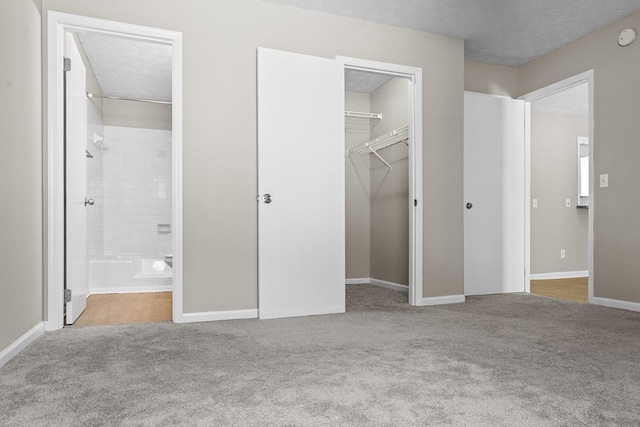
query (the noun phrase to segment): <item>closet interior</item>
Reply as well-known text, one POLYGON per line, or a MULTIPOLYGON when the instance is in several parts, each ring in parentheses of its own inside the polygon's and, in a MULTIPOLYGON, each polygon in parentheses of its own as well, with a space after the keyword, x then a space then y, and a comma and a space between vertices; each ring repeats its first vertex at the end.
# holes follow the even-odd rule
POLYGON ((346 172, 346 273, 348 284, 368 283, 407 292, 409 280, 409 143, 409 81, 404 78, 357 70, 346 70, 345 116, 346 172))

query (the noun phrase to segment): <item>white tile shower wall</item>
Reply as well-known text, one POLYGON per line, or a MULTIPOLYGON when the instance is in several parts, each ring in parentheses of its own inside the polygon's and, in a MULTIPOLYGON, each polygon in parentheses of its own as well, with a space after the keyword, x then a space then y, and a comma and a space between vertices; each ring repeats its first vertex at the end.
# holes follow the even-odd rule
POLYGON ((98 258, 104 256, 103 215, 103 164, 104 156, 100 140, 97 143, 95 137, 104 137, 104 127, 100 112, 96 107, 93 102, 88 102, 88 116, 87 151, 93 155, 93 158, 87 158, 87 197, 94 200, 94 206, 87 206, 87 245, 88 253, 90 258, 98 258))
POLYGON ((153 255, 160 256, 171 253, 171 156, 171 131, 113 126, 104 126, 105 142, 109 149, 104 156, 104 255, 153 255))

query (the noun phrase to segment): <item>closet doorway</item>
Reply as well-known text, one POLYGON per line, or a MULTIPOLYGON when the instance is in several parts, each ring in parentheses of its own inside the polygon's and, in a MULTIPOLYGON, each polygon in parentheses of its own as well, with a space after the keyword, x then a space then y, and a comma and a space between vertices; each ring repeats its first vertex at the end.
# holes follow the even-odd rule
POLYGON ((345 136, 346 160, 345 168, 346 224, 346 284, 369 284, 408 293, 407 302, 413 305, 422 305, 422 243, 421 151, 422 147, 421 126, 416 126, 416 122, 421 122, 421 104, 421 91, 416 90, 421 80, 420 70, 410 67, 400 70, 401 66, 345 58, 345 136))
MULTIPOLYGON (((181 230, 182 181, 181 164, 181 33, 55 12, 48 12, 48 171, 47 330, 55 330, 78 320, 91 298, 105 294, 172 293, 172 298, 160 298, 164 320, 182 321, 181 230)), ((132 310, 138 312, 141 304, 152 310, 155 302, 138 295, 132 310)), ((130 317, 112 323, 137 321, 130 317)), ((122 309, 132 304, 118 304, 122 309)))

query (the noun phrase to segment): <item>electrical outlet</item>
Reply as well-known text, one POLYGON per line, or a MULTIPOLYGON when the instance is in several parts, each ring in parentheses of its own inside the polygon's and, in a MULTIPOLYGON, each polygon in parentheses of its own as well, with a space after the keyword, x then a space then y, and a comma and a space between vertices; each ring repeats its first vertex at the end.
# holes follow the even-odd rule
POLYGON ((538 199, 533 199, 532 202, 532 206, 533 208, 537 208, 538 206, 538 199))
POLYGON ((560 257, 561 259, 565 259, 566 257, 566 253, 564 249, 560 251, 560 257))
POLYGON ((565 204, 567 208, 570 208, 571 206, 571 199, 566 199, 565 204))

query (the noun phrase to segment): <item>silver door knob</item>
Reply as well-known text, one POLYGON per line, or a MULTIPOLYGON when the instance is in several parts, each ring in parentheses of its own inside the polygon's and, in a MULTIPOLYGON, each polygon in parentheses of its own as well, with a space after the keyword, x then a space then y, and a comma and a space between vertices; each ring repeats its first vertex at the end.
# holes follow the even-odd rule
POLYGON ((85 206, 90 205, 94 205, 94 199, 87 199, 85 196, 84 200, 84 204, 85 206))
POLYGON ((264 203, 268 204, 272 202, 272 197, 271 195, 267 193, 268 194, 264 194, 263 199, 264 203))
POLYGON ((467 203, 466 206, 467 209, 471 209, 473 207, 472 203, 467 203))

